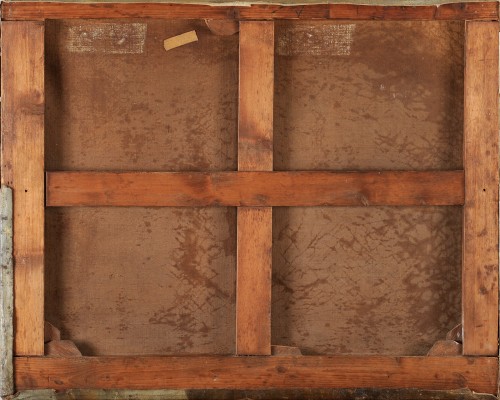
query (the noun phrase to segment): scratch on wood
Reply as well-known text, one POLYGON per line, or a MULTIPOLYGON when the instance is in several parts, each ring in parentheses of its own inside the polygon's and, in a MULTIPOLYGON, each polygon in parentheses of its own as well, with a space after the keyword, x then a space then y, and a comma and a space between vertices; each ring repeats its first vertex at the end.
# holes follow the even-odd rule
POLYGON ((144 47, 146 39, 147 25, 142 23, 89 23, 75 26, 68 26, 64 37, 66 37, 66 48, 69 52, 76 53, 93 53, 116 54, 139 54, 144 52, 144 47))
POLYGON ((286 34, 277 36, 277 40, 276 51, 278 55, 284 56, 309 55, 318 56, 325 55, 346 56, 350 55, 356 26, 355 24, 326 24, 322 25, 298 24, 295 26, 291 26, 286 30, 286 34))
POLYGON ((10 395, 14 392, 13 375, 12 355, 13 337, 13 271, 12 248, 12 192, 10 188, 3 185, 1 189, 0 232, 1 265, 0 272, 0 285, 1 289, 0 296, 0 396, 10 395))

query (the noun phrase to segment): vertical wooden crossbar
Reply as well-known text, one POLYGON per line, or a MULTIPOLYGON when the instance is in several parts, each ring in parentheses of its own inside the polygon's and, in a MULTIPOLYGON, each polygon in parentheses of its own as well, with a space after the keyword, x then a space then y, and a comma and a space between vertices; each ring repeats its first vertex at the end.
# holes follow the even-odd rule
POLYGON ((463 234, 463 287, 462 291, 463 323, 463 354, 468 355, 497 355, 498 349, 498 155, 498 24, 494 22, 468 22, 466 26, 465 77, 464 144, 465 196, 463 234))
POLYGON ((2 130, 2 160, 1 183, 13 189, 13 236, 14 282, 15 355, 43 355, 44 351, 43 329, 44 325, 44 160, 44 24, 40 22, 3 22, 1 35, 2 47, 2 80, 1 84, 2 130))
MULTIPOLYGON (((240 22, 240 69, 239 94, 238 171, 271 171, 273 167, 273 112, 274 78, 274 22, 240 22)), ((241 355, 269 355, 271 351, 271 324, 270 320, 271 304, 272 234, 272 207, 238 207, 237 236, 237 277, 236 352, 241 355)))

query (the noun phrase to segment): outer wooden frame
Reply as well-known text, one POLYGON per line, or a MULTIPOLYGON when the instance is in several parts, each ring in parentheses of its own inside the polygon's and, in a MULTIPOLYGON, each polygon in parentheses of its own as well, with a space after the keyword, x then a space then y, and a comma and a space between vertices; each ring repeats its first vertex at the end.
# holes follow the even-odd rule
POLYGON ((242 20, 309 19, 377 20, 483 20, 487 21, 498 20, 498 2, 461 3, 446 4, 438 6, 365 6, 345 4, 331 4, 288 6, 269 5, 233 6, 187 5, 160 3, 150 3, 146 4, 136 3, 90 3, 90 4, 46 2, 14 2, 1 3, 2 20, 33 20, 79 18, 91 19, 114 18, 153 18, 176 19, 219 19, 242 20))
MULTIPOLYGON (((43 355, 43 23, 31 22, 3 23, 2 91, 3 139, 2 183, 14 187, 14 253, 16 264, 16 337, 15 382, 17 390, 44 388, 64 389, 73 388, 221 388, 236 389, 289 388, 337 388, 354 387, 399 388, 411 387, 446 390, 466 388, 489 393, 497 393, 498 357, 347 357, 303 356, 267 357, 85 357, 67 358, 33 357, 43 355)), ((467 29, 465 88, 465 122, 464 171, 449 172, 457 179, 443 204, 464 204, 464 355, 496 355, 497 347, 498 274, 497 241, 497 160, 498 154, 496 133, 497 125, 498 24, 485 22, 469 22, 467 29)), ((220 7, 161 4, 71 4, 22 2, 1 4, 3 19, 16 21, 55 18, 204 18, 237 20, 256 19, 369 19, 410 20, 455 19, 498 20, 498 3, 475 3, 447 5, 439 7, 379 7, 350 5, 220 7)), ((239 354, 270 354, 269 314, 270 267, 266 242, 270 235, 271 200, 268 204, 236 204, 260 207, 242 209, 238 224, 242 232, 255 232, 255 248, 248 248, 244 241, 238 241, 238 269, 240 291, 238 310, 240 333, 236 340, 239 354), (259 299, 255 304, 244 288, 250 288, 249 282, 258 286, 259 299), (255 316, 264 320, 264 329, 248 329, 255 316), (257 261, 258 269, 248 268, 257 261)), ((246 92, 240 99, 240 151, 243 156, 239 171, 272 170, 272 117, 265 117, 270 98, 264 95, 262 107, 249 108, 259 85, 268 94, 272 65, 261 76, 252 64, 272 62, 272 53, 249 42, 242 47, 245 63, 240 69, 240 82, 246 92), (256 162, 263 157, 271 163, 256 162)), ((272 37, 266 31, 273 23, 250 22, 242 28, 243 37, 272 37)), ((53 195, 68 194, 50 185, 56 175, 49 174, 47 189, 50 203, 53 195)), ((435 201, 437 184, 426 189, 426 198, 435 201)), ((402 204, 414 204, 422 194, 411 194, 402 204)), ((74 187, 77 192, 83 188, 78 178, 74 187)), ((355 174, 354 182, 362 182, 360 174, 355 174)), ((76 195, 75 205, 84 197, 76 195)), ((90 179, 101 179, 105 175, 94 176, 90 179)), ((105 180, 117 178, 109 175, 105 180)))
POLYGON ((3 22, 2 27, 2 103, 2 154, 1 184, 13 189, 13 235, 15 330, 14 350, 16 355, 44 355, 43 339, 44 323, 44 138, 44 24, 40 22, 3 22))
POLYGON ((474 391, 482 393, 495 393, 497 389, 498 365, 497 359, 492 357, 471 358, 463 357, 393 357, 371 356, 284 356, 280 357, 266 356, 240 357, 155 357, 80 357, 70 358, 20 357, 15 359, 16 385, 17 390, 44 388, 51 388, 61 390, 71 388, 90 389, 94 388, 133 389, 178 388, 206 389, 325 388, 413 388, 443 390, 453 390, 467 387, 474 391))
POLYGON ((463 266, 462 289, 463 349, 464 355, 498 355, 498 269, 499 265, 498 226, 498 194, 499 188, 498 165, 498 110, 499 28, 497 23, 489 22, 466 22, 465 58, 464 139, 465 197, 463 231, 463 266))

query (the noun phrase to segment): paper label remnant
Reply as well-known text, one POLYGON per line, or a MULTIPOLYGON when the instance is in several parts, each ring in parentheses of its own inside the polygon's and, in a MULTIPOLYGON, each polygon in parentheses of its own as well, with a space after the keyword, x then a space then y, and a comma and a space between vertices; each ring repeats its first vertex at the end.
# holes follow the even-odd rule
POLYGON ((74 26, 69 26, 66 38, 66 47, 69 52, 78 53, 128 54, 136 54, 143 53, 146 38, 147 28, 147 24, 137 23, 87 23, 89 24, 74 26))
POLYGON ((183 34, 172 37, 164 40, 164 47, 166 51, 168 51, 183 45, 197 41, 198 41, 198 37, 197 36, 196 31, 192 30, 183 34))
POLYGON ((356 24, 299 24, 301 25, 291 26, 284 31, 278 38, 276 48, 277 54, 283 56, 308 55, 315 55, 319 56, 323 55, 346 56, 351 55, 351 47, 356 27, 356 24))

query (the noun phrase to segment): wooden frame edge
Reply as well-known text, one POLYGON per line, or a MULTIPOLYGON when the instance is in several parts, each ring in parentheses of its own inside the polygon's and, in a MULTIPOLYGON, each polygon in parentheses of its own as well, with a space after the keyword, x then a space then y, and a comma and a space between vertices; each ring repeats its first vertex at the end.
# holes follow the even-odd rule
POLYGON ((13 198, 13 248, 14 270, 14 312, 15 316, 14 351, 15 355, 44 355, 43 335, 44 329, 44 95, 44 45, 45 27, 43 22, 35 21, 2 22, 1 29, 2 52, 1 65, 1 123, 2 144, 1 153, 2 162, 1 175, 1 184, 11 187, 13 198))
POLYGON ((498 2, 470 2, 445 4, 438 6, 377 6, 342 4, 320 4, 293 6, 267 5, 237 6, 219 6, 165 3, 107 3, 31 2, 17 2, 13 1, 1 3, 2 20, 36 20, 82 18, 89 19, 120 18, 203 19, 231 19, 235 20, 284 19, 321 19, 344 20, 479 20, 498 21, 498 2))
POLYGON ((491 356, 498 354, 498 304, 499 300, 498 285, 499 250, 498 245, 498 193, 499 187, 498 164, 499 149, 498 130, 498 103, 499 41, 498 24, 493 22, 467 21, 465 37, 464 106, 464 145, 465 199, 463 213, 463 247, 462 292, 463 355, 491 356))
POLYGON ((148 357, 85 357, 63 358, 39 357, 18 357, 14 358, 16 390, 45 389, 65 390, 74 388, 89 389, 249 389, 321 388, 325 389, 366 387, 375 388, 413 388, 433 390, 450 390, 467 388, 475 392, 497 394, 498 357, 401 357, 379 356, 282 356, 278 357, 260 356, 243 357, 225 356, 188 356, 182 357, 152 356, 148 357))

